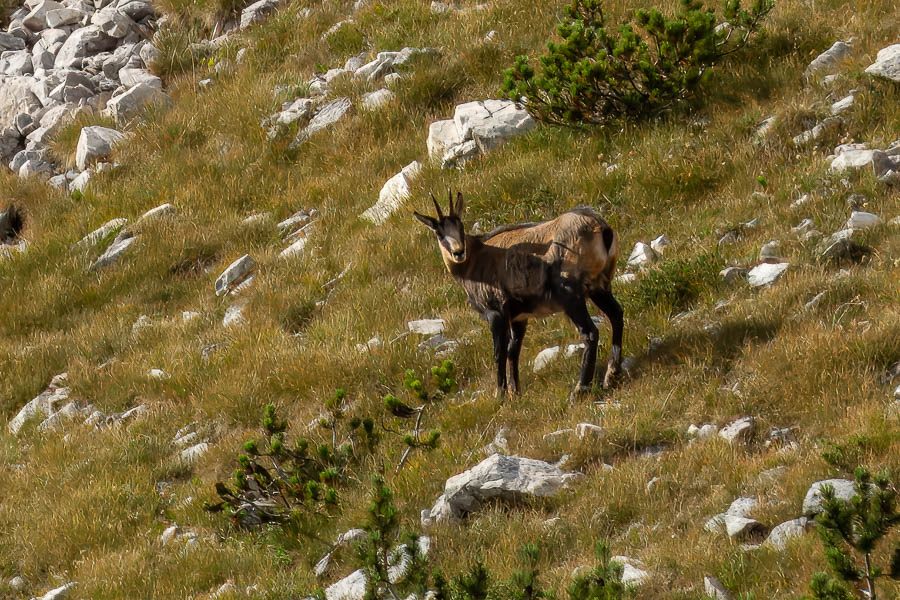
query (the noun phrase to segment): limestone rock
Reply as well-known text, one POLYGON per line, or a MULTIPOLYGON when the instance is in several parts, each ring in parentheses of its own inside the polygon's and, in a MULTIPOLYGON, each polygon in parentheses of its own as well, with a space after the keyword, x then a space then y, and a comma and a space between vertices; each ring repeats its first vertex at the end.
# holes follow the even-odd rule
POLYGON ((276 10, 280 4, 279 0, 260 0, 244 8, 241 12, 240 29, 244 29, 255 23, 259 22, 265 19, 268 15, 276 10))
POLYGON ((733 267, 727 267, 721 271, 719 274, 727 284, 732 284, 739 280, 747 277, 748 269, 741 267, 733 267))
POLYGON ((421 163, 414 161, 401 170, 402 171, 389 179, 381 189, 377 203, 362 213, 361 217, 370 221, 376 225, 381 225, 386 222, 390 215, 398 209, 411 194, 411 185, 421 170, 421 163))
POLYGON ((781 256, 782 254, 780 244, 778 241, 773 240, 763 245, 760 251, 759 258, 761 261, 770 262, 780 262, 781 256))
POLYGON ((426 143, 429 157, 433 160, 440 160, 450 148, 464 142, 458 131, 454 120, 450 119, 448 120, 437 121, 430 124, 426 143))
POLYGON ((842 113, 849 109, 853 105, 855 101, 855 95, 851 93, 847 96, 833 103, 831 107, 831 111, 832 115, 837 115, 842 113))
POLYGON ((831 73, 837 70, 838 62, 848 56, 852 49, 849 44, 841 41, 837 41, 827 50, 815 58, 807 68, 805 73, 807 77, 831 73))
POLYGON ((672 242, 666 234, 663 234, 651 241, 650 246, 653 251, 658 255, 662 255, 668 248, 672 246, 672 242))
POLYGON ((732 444, 739 442, 747 443, 751 440, 755 430, 755 419, 750 416, 737 419, 721 429, 718 433, 719 436, 732 444))
POLYGON ((77 29, 67 38, 57 53, 54 63, 54 69, 81 68, 85 58, 114 48, 117 43, 117 39, 106 34, 96 25, 89 26, 77 29))
POLYGON ((67 372, 53 378, 47 389, 25 405, 8 424, 8 429, 12 435, 17 435, 24 424, 28 419, 41 414, 48 416, 56 412, 59 405, 69 398, 70 388, 66 387, 67 379, 67 372))
POLYGON ((545 368, 557 357, 560 351, 560 346, 553 346, 555 347, 546 348, 540 351, 535 358, 533 364, 533 370, 535 373, 539 372, 545 368))
POLYGON ((876 77, 888 79, 895 82, 900 82, 900 44, 895 44, 880 50, 877 55, 876 61, 865 70, 865 72, 876 77))
POLYGON ((506 100, 486 100, 466 103, 455 107, 454 118, 459 135, 464 141, 471 139, 475 141, 482 152, 488 151, 507 139, 520 134, 525 133, 536 127, 536 121, 523 109, 517 106, 514 102, 506 100))
POLYGON ((730 515, 749 518, 753 511, 758 507, 759 503, 756 498, 748 497, 739 497, 732 502, 725 514, 730 515))
POLYGON ((443 319, 421 319, 421 320, 408 321, 408 329, 411 333, 415 333, 425 335, 434 335, 442 333, 445 327, 445 323, 443 319))
POLYGON ((778 280, 789 267, 789 263, 784 262, 782 263, 764 263, 756 266, 748 272, 748 281, 751 286, 756 287, 768 286, 778 280))
POLYGON ((91 270, 94 270, 110 266, 116 263, 118 260, 137 239, 137 236, 122 236, 121 234, 91 266, 91 270))
POLYGON ((611 557, 610 562, 617 562, 623 565, 622 583, 626 585, 639 585, 643 583, 649 578, 650 574, 646 569, 642 561, 625 556, 620 555, 611 557))
POLYGON ((316 113, 305 128, 299 132, 291 147, 297 147, 310 137, 330 126, 337 122, 352 110, 352 103, 349 98, 342 97, 331 101, 322 106, 316 113))
POLYGON ((241 324, 247 321, 244 314, 244 310, 247 306, 248 302, 247 300, 241 300, 226 309, 226 312, 223 319, 223 326, 228 327, 241 324))
POLYGON ((391 102, 395 98, 395 94, 391 91, 385 88, 384 88, 364 94, 361 99, 364 107, 370 109, 374 109, 379 108, 391 102))
POLYGON ((605 433, 604 429, 602 427, 589 423, 580 423, 575 426, 575 432, 577 437, 582 440, 590 438, 598 439, 604 437, 605 433))
POLYGON ((185 449, 180 452, 179 457, 183 462, 190 463, 194 463, 204 454, 209 450, 210 445, 206 442, 202 442, 185 449))
POLYGON ((631 267, 641 267, 648 266, 657 260, 657 255, 650 245, 643 242, 639 242, 635 244, 626 264, 631 267))
POLYGON ((730 538, 739 541, 744 541, 756 537, 766 529, 757 520, 724 513, 715 516, 707 521, 703 528, 708 532, 715 533, 724 531, 730 538))
POLYGON ((428 515, 433 522, 452 521, 461 519, 471 512, 479 509, 483 502, 493 499, 513 501, 523 497, 546 497, 555 495, 574 481, 582 477, 580 473, 565 473, 555 466, 542 461, 514 456, 494 454, 474 467, 447 480, 443 494, 439 497, 428 515))
POLYGON ((883 220, 878 216, 871 213, 859 211, 853 211, 845 226, 846 229, 854 230, 863 229, 876 226, 882 224, 883 220))
POLYGON ((787 544, 790 539, 803 536, 812 524, 807 517, 801 517, 799 518, 790 520, 780 524, 772 529, 764 544, 775 548, 779 550, 784 550, 787 544))
POLYGON ((116 96, 108 101, 106 109, 110 116, 114 118, 117 124, 125 124, 138 113, 146 105, 150 103, 164 103, 168 101, 168 97, 153 83, 144 81, 135 85, 123 93, 116 96))
POLYGON ((135 25, 134 21, 128 16, 112 7, 107 7, 93 14, 91 21, 92 24, 97 26, 102 32, 111 37, 117 39, 124 38, 132 29, 135 25))
POLYGON ((85 170, 90 163, 108 156, 115 144, 121 141, 126 136, 116 130, 100 126, 91 126, 82 128, 76 148, 76 164, 79 170, 85 170))
MULTIPOLYGON (((0 85, 0 130, 4 130, 10 127, 16 127, 15 118, 21 113, 34 114, 43 107, 38 97, 32 91, 32 78, 23 76, 2 78, 2 85, 0 85)), ((0 48, 2 48, 2 37, 0 37, 0 48)), ((0 36, 5 35, 0 32, 0 36)))
POLYGON ((223 296, 241 283, 256 270, 257 263, 250 255, 246 254, 237 259, 227 267, 215 282, 215 290, 216 296, 223 296))
POLYGON ((83 249, 91 247, 104 238, 122 229, 127 224, 127 219, 122 218, 118 218, 109 221, 97 229, 80 239, 74 246, 83 249))
POLYGON ((145 69, 139 68, 126 68, 119 69, 118 75, 122 85, 130 88, 141 83, 145 83, 151 86, 161 90, 162 86, 162 82, 160 78, 154 75, 145 69))
POLYGON ((803 502, 802 511, 805 516, 813 516, 820 513, 824 510, 822 502, 822 488, 826 485, 831 485, 835 493, 835 498, 845 501, 849 501, 856 493, 854 482, 846 479, 832 479, 814 482, 808 490, 803 502))
POLYGON ((732 596, 719 579, 713 576, 706 576, 704 579, 704 588, 706 596, 714 599, 715 600, 731 600, 732 596))
POLYGON ((61 600, 69 595, 69 591, 75 586, 77 585, 77 582, 69 582, 62 586, 53 589, 49 591, 42 596, 32 600, 61 600))

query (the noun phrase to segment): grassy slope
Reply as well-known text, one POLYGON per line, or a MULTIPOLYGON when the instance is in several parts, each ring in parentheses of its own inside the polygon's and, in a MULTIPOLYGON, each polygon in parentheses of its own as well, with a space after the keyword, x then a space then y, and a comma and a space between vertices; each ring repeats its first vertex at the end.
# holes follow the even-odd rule
MULTIPOLYGON (((58 372, 68 371, 76 397, 109 412, 148 402, 153 416, 124 430, 41 435, 29 428, 16 440, 0 430, 0 463, 25 467, 0 469, 0 595, 27 598, 66 580, 80 581, 75 598, 177 598, 209 591, 229 578, 242 585, 257 583, 274 597, 317 585, 309 571, 326 544, 268 533, 238 534, 200 508, 216 480, 229 477, 238 445, 255 432, 262 405, 274 401, 300 430, 338 386, 373 413, 386 390, 398 390, 404 368, 423 370, 436 362, 409 337, 369 355, 353 349, 374 334, 389 341, 413 318, 442 316, 461 345, 455 356, 465 396, 492 386, 489 336, 441 265, 431 236, 402 210, 379 229, 357 219, 389 177, 424 153, 427 123, 450 116, 456 103, 495 95, 500 71, 516 54, 538 52, 563 4, 495 0, 485 12, 435 16, 421 1, 401 0, 366 7, 349 30, 322 42, 320 35, 349 11, 351 2, 327 2, 307 21, 294 16, 306 2, 295 2, 222 53, 249 46, 247 64, 201 92, 204 61, 185 59, 185 45, 211 17, 193 15, 186 4, 180 28, 166 42, 165 70, 175 103, 170 111, 150 114, 115 157, 123 167, 96 177, 87 196, 77 201, 0 172, 0 190, 27 209, 29 251, 0 264, 0 413, 7 420, 58 372), (405 45, 441 47, 443 57, 420 59, 397 89, 399 101, 378 113, 361 113, 293 153, 266 140, 258 120, 275 110, 274 84, 304 82, 316 65, 337 66, 356 53, 399 49, 405 45), (113 217, 135 217, 165 201, 178 206, 179 218, 150 226, 117 267, 99 275, 85 270, 89 259, 68 250, 71 243, 113 217), (249 251, 261 264, 246 326, 225 330, 220 323, 228 302, 214 297, 212 282, 231 260, 249 251), (240 221, 252 212, 271 211, 279 219, 310 206, 321 212, 308 256, 291 262, 276 258, 282 246, 270 227, 245 228, 240 221), (200 420, 215 447, 192 470, 175 464, 170 441, 176 429, 200 420), (157 548, 157 535, 173 521, 211 534, 198 551, 187 554, 157 548), (324 284, 349 265, 350 271, 320 310, 324 284), (30 584, 19 597, 1 586, 19 572, 30 584), (206 363, 200 349, 220 341, 228 345, 206 363), (156 323, 133 336, 131 326, 144 313, 156 323), (153 366, 173 375, 165 381, 147 379, 153 366), (201 318, 181 324, 182 310, 200 310, 201 318), (499 32, 497 45, 480 42, 491 28, 499 32), (156 491, 158 481, 175 482, 169 494, 156 491)), ((782 0, 771 18, 769 36, 713 83, 706 127, 688 126, 692 119, 583 133, 543 127, 457 173, 426 166, 409 205, 427 209, 426 192, 453 186, 469 195, 469 221, 491 224, 548 217, 579 203, 595 205, 619 231, 626 256, 633 243, 666 232, 676 245, 663 264, 685 259, 700 292, 689 317, 674 324, 669 316, 687 307, 667 302, 656 277, 616 291, 626 310, 626 354, 638 359, 639 374, 606 398, 621 408, 604 410, 590 402, 566 404, 577 361, 561 360, 539 375, 524 370, 525 395, 513 401, 497 402, 488 393, 443 407, 433 419, 443 431, 442 447, 387 478, 410 525, 440 492, 445 478, 471 466, 500 425, 512 429, 511 451, 548 460, 567 452, 587 476, 574 492, 548 504, 485 510, 462 526, 436 527, 435 563, 455 573, 476 551, 503 576, 513 567, 515 551, 524 541, 542 538, 548 557, 542 572, 552 585, 562 587, 573 567, 590 561, 594 539, 609 538, 615 553, 641 557, 655 574, 641 598, 699 597, 701 576, 715 573, 734 591, 757 598, 797 596, 822 562, 819 541, 808 535, 782 554, 767 550, 751 553, 702 531, 703 522, 740 494, 759 494, 764 501, 761 519, 770 526, 797 515, 807 484, 862 463, 900 476, 898 425, 882 418, 889 390, 875 382, 884 367, 900 358, 900 280, 896 275, 900 238, 887 225, 868 234, 876 252, 863 265, 817 265, 810 245, 799 242, 789 228, 808 216, 826 233, 838 229, 849 214, 841 182, 827 174, 824 156, 839 139, 828 139, 819 150, 799 152, 789 143, 808 117, 827 114, 826 91, 802 84, 803 67, 835 39, 858 38, 834 97, 855 86, 861 93, 847 120, 843 140, 888 144, 900 129, 898 88, 870 82, 861 71, 900 31, 887 0, 806 3, 782 0), (684 431, 689 423, 724 422, 741 413, 759 417, 760 437, 771 427, 799 425, 799 449, 788 454, 756 444, 741 451, 718 441, 688 445, 684 431), (780 239, 793 267, 773 289, 726 288, 707 274, 727 264, 748 263, 769 239, 780 239), (584 421, 601 424, 608 434, 601 443, 542 441, 543 434, 584 421), (761 216, 762 227, 716 254, 717 230, 761 216), (768 145, 753 144, 752 129, 759 119, 775 112, 782 121, 768 145), (826 440, 846 442, 842 469, 821 460, 826 440), (659 443, 670 449, 661 459, 637 459, 636 452, 659 443), (776 484, 760 481, 759 473, 780 464, 788 471, 776 484), (827 299, 810 313, 802 305, 822 289, 827 299), (769 196, 753 196, 760 173, 769 182, 769 196), (664 338, 663 350, 648 356, 649 337, 664 338), (812 199, 801 211, 788 206, 803 192, 812 199), (548 533, 540 523, 558 514, 563 521, 548 533), (739 380, 741 395, 720 391, 739 380), (621 167, 607 175, 606 160, 621 167)), ((570 323, 559 316, 531 325, 522 363, 548 345, 578 341, 570 323)), ((853 189, 869 196, 868 209, 889 219, 900 212, 897 196, 862 174, 851 178, 853 189)), ((366 488, 344 493, 345 510, 322 539, 359 522, 366 488)), ((78 133, 75 127, 61 133, 56 151, 71 156, 78 133)), ((370 89, 350 81, 335 87, 354 97, 370 89)), ((617 0, 606 7, 613 19, 633 8, 617 0)), ((397 443, 378 458, 396 464, 397 443)))

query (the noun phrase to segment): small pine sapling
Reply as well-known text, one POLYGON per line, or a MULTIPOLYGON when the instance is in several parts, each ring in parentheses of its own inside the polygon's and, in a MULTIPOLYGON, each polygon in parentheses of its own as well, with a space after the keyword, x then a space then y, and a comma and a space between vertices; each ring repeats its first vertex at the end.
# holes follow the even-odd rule
POLYGON ((900 514, 897 510, 897 494, 886 475, 873 476, 863 467, 858 467, 854 470, 856 495, 848 502, 836 498, 833 487, 829 485, 823 486, 822 492, 824 512, 818 517, 818 530, 824 546, 826 560, 834 574, 834 578, 825 573, 816 573, 810 585, 811 600, 852 600, 858 596, 846 587, 864 584, 866 597, 872 600, 878 599, 876 583, 879 578, 888 577, 900 581, 900 541, 895 544, 890 563, 887 570, 873 564, 873 554, 877 545, 900 521, 900 514))
POLYGON ((366 537, 359 547, 360 556, 366 576, 366 589, 365 600, 379 600, 383 595, 382 591, 386 589, 394 600, 399 600, 399 596, 390 579, 389 573, 391 550, 397 538, 400 524, 399 511, 392 501, 392 492, 386 485, 382 477, 375 475, 373 479, 374 490, 372 500, 367 511, 366 537))
POLYGON ((634 22, 614 27, 607 24, 600 0, 574 0, 566 9, 566 17, 557 29, 562 41, 547 43, 547 53, 540 58, 541 69, 538 73, 524 56, 518 56, 512 68, 505 70, 501 93, 513 100, 522 100, 526 109, 536 118, 547 122, 566 125, 597 124, 624 118, 636 120, 655 116, 692 97, 707 78, 711 68, 724 57, 743 48, 759 29, 762 20, 774 6, 773 0, 753 0, 749 10, 741 8, 739 0, 724 0, 724 22, 717 25, 715 13, 696 0, 682 0, 680 9, 673 18, 666 17, 656 8, 635 10, 634 22))
POLYGON ((459 600, 487 600, 491 591, 491 580, 490 573, 484 564, 481 558, 478 558, 467 573, 463 573, 453 578, 452 588, 454 592, 453 597, 459 600))
POLYGON ((458 386, 455 377, 455 368, 452 361, 444 360, 442 364, 431 368, 432 377, 436 390, 432 395, 428 394, 421 379, 416 377, 415 372, 411 368, 405 371, 404 387, 418 406, 412 407, 390 394, 386 395, 384 399, 385 408, 392 415, 400 419, 409 419, 416 417, 412 433, 402 433, 398 431, 386 428, 385 429, 400 436, 406 446, 397 467, 397 471, 401 470, 414 449, 432 450, 437 447, 440 434, 439 430, 432 430, 424 436, 421 432, 421 427, 423 416, 428 405, 454 392, 458 386))
POLYGON ((595 551, 599 564, 590 572, 583 574, 577 575, 567 589, 570 600, 620 600, 629 596, 628 591, 622 582, 622 577, 624 570, 623 565, 618 562, 611 561, 609 544, 598 540, 595 551))
POLYGON ((262 446, 256 439, 245 442, 231 486, 219 481, 214 487, 222 502, 206 506, 209 511, 226 511, 237 525, 250 529, 263 523, 294 524, 300 533, 312 532, 315 528, 312 522, 332 514, 338 507, 337 487, 348 480, 352 472, 366 456, 370 456, 377 442, 375 423, 371 418, 353 417, 341 430, 345 417, 341 404, 345 394, 339 390, 325 405, 327 415, 320 424, 331 432, 330 441, 314 445, 302 437, 290 446, 286 440, 287 422, 278 418, 273 403, 264 406, 262 422, 265 439, 262 446), (338 444, 338 431, 344 431, 346 439, 338 444))
POLYGON ((538 564, 540 560, 540 546, 534 543, 525 543, 518 553, 524 568, 513 572, 509 585, 511 590, 511 595, 514 600, 535 600, 552 598, 552 594, 542 590, 539 584, 539 575, 538 564))

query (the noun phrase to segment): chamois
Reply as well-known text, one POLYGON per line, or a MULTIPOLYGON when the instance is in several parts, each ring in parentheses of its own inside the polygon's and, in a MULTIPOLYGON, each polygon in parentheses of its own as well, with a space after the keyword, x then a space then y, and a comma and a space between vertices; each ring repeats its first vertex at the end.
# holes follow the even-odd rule
POLYGON ((595 211, 587 207, 575 208, 549 221, 501 226, 484 235, 466 235, 461 218, 465 208, 465 198, 458 192, 455 204, 449 193, 449 215, 444 215, 436 199, 431 195, 437 214, 436 219, 414 211, 414 216, 436 234, 444 263, 452 276, 465 290, 472 306, 488 323, 493 339, 498 395, 507 391, 507 361, 513 393, 520 392, 518 361, 528 319, 564 312, 581 333, 585 345, 579 378, 574 394, 590 392, 596 365, 598 331, 587 309, 587 297, 608 317, 612 331, 612 343, 603 387, 610 388, 620 372, 623 329, 623 310, 611 293, 611 282, 615 271, 618 252, 617 234, 595 211))

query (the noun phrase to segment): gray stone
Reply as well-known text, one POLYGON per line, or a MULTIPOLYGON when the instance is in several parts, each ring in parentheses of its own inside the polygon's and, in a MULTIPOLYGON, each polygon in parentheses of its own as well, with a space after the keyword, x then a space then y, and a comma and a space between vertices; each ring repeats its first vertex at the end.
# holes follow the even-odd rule
POLYGON ((729 515, 749 518, 755 509, 759 507, 759 502, 756 498, 748 497, 739 497, 732 502, 725 514, 729 515))
POLYGON ((741 279, 747 278, 748 269, 741 267, 733 267, 727 267, 721 271, 719 274, 727 284, 732 284, 741 279))
POLYGON ((316 113, 305 128, 299 132, 291 146, 298 145, 313 135, 337 122, 350 112, 352 108, 352 103, 349 98, 343 97, 331 101, 322 106, 316 113))
POLYGON ((47 592, 42 596, 32 600, 61 600, 67 597, 71 588, 77 585, 77 582, 69 582, 64 585, 53 589, 47 592))
POLYGON ((132 29, 135 25, 134 21, 127 15, 112 7, 107 7, 95 13, 92 17, 91 22, 107 35, 113 38, 118 39, 124 38, 132 29))
POLYGON ((845 229, 856 230, 870 228, 882 224, 883 220, 878 216, 871 213, 859 211, 853 211, 850 217, 845 225, 845 229))
POLYGON ((76 419, 83 418, 93 412, 93 406, 81 410, 74 402, 70 402, 58 411, 46 418, 43 422, 39 424, 37 429, 42 432, 54 431, 59 429, 68 422, 76 419))
POLYGON ((713 576, 704 576, 704 589, 706 596, 714 599, 715 600, 731 600, 732 596, 719 579, 713 576))
POLYGON ((705 531, 712 533, 725 532, 728 537, 737 541, 743 541, 757 537, 766 529, 756 520, 745 517, 723 513, 715 516, 707 521, 704 527, 705 531))
POLYGON ((826 134, 839 128, 842 123, 841 117, 833 116, 827 118, 809 130, 804 132, 793 138, 793 143, 798 146, 802 146, 819 140, 826 134))
POLYGON ((20 143, 21 135, 16 127, 13 126, 0 130, 0 161, 4 161, 15 153, 20 143))
POLYGON ((900 44, 895 44, 880 50, 877 55, 876 60, 873 64, 866 68, 865 72, 876 77, 888 79, 895 82, 900 82, 900 44))
POLYGON ((40 177, 47 179, 52 175, 53 168, 49 163, 39 160, 29 159, 21 166, 18 172, 18 176, 21 178, 40 177))
POLYGON ((475 140, 481 152, 486 152, 511 137, 525 133, 536 127, 536 121, 523 109, 517 106, 514 102, 506 100, 486 100, 471 102, 456 106, 454 118, 460 137, 464 140, 475 140))
POLYGON ((578 473, 565 473, 553 465, 542 461, 519 457, 494 454, 472 468, 447 480, 443 494, 439 497, 429 514, 429 518, 434 522, 459 520, 479 508, 483 502, 493 499, 504 500, 514 500, 524 497, 549 497, 557 494, 573 481, 583 477, 578 473))
POLYGON ((387 89, 383 88, 378 90, 364 94, 361 99, 363 106, 369 109, 375 109, 387 104, 395 98, 395 94, 387 89))
POLYGON ((179 454, 179 458, 186 463, 194 463, 208 451, 211 446, 205 442, 201 442, 182 450, 179 454))
POLYGON ((136 237, 120 237, 116 239, 96 261, 91 265, 91 269, 94 270, 107 267, 115 264, 118 260, 138 238, 136 237))
POLYGON ((656 254, 661 256, 666 250, 672 246, 672 242, 666 234, 663 234, 651 241, 650 246, 651 248, 656 254))
POLYGON ((138 113, 147 103, 165 103, 169 98, 157 87, 151 83, 141 82, 132 87, 125 92, 109 100, 107 104, 107 110, 117 123, 124 124, 138 113))
POLYGON ((418 320, 410 321, 407 323, 409 332, 424 335, 434 335, 442 333, 445 327, 445 323, 443 319, 422 319, 418 320))
POLYGON ((77 8, 61 6, 63 7, 47 11, 45 17, 46 23, 48 28, 59 28, 64 26, 71 25, 81 22, 87 14, 86 12, 77 8))
POLYGON ((411 184, 417 177, 421 169, 421 163, 413 161, 386 182, 379 193, 378 202, 362 213, 361 217, 370 221, 376 225, 383 225, 411 194, 411 184))
POLYGON ((44 0, 35 5, 33 9, 22 20, 23 25, 32 31, 37 32, 52 26, 47 22, 47 12, 65 7, 63 5, 52 0, 44 0))
POLYGON ((441 161, 441 168, 458 168, 463 166, 471 160, 479 155, 480 151, 477 144, 474 140, 469 140, 450 147, 443 155, 441 161))
POLYGON ((429 156, 432 160, 441 159, 450 148, 462 143, 463 139, 459 133, 455 121, 451 119, 447 120, 437 121, 430 124, 426 143, 429 156))
POLYGON ((129 88, 141 83, 145 83, 157 89, 162 89, 162 82, 160 78, 154 75, 145 69, 137 68, 123 68, 117 73, 122 84, 129 88))
POLYGON ((827 50, 815 58, 807 68, 805 73, 807 77, 813 76, 824 75, 834 72, 838 66, 838 62, 848 56, 852 49, 849 43, 837 41, 827 50))
POLYGON ((772 547, 778 550, 784 550, 790 539, 803 536, 812 524, 807 517, 801 517, 799 518, 790 520, 780 524, 772 529, 764 544, 772 547))
POLYGON ((11 50, 20 50, 25 48, 26 44, 24 40, 12 34, 4 32, 0 32, 0 51, 11 50))
POLYGON ((90 25, 74 31, 65 41, 57 53, 54 65, 55 69, 76 68, 81 68, 85 58, 116 47, 117 39, 106 34, 97 25, 90 25))
POLYGON ((575 430, 576 435, 580 440, 589 439, 598 439, 605 436, 605 431, 602 427, 589 423, 580 423, 576 425, 575 430))
POLYGON ((308 238, 304 236, 297 239, 286 248, 280 252, 279 256, 283 258, 293 257, 291 256, 301 255, 308 241, 308 238))
POLYGON ((719 436, 732 444, 740 442, 746 443, 752 440, 752 437, 755 431, 755 419, 750 416, 737 419, 721 429, 718 433, 719 436))
POLYGON ((79 248, 84 249, 91 247, 101 240, 116 233, 126 225, 128 219, 122 218, 118 218, 109 221, 97 229, 85 236, 74 245, 79 248))
POLYGON ((803 502, 802 509, 802 513, 807 516, 813 516, 820 513, 824 510, 823 504, 822 489, 824 485, 831 485, 835 493, 835 498, 848 502, 856 493, 854 482, 846 479, 830 479, 813 483, 808 490, 803 502))
POLYGON ((19 76, 31 75, 34 70, 32 56, 27 50, 22 50, 18 51, 13 51, 3 52, 0 61, 0 75, 19 76))
POLYGON ((855 99, 855 95, 852 93, 847 96, 833 103, 831 107, 831 111, 832 115, 837 115, 842 113, 849 109, 854 103, 855 99))
POLYGON ((751 286, 756 287, 760 287, 770 285, 779 279, 787 269, 790 263, 782 262, 784 263, 764 263, 756 266, 748 272, 748 281, 751 286))
POLYGON ((25 579, 20 576, 16 576, 9 580, 8 585, 13 589, 17 591, 21 590, 25 587, 26 583, 25 579))
POLYGON ((300 210, 287 219, 278 223, 277 226, 280 235, 284 236, 304 223, 310 220, 310 215, 308 210, 300 210))
POLYGON ((656 252, 651 247, 651 246, 643 242, 637 242, 628 258, 627 265, 631 267, 643 267, 648 266, 658 259, 656 252))
POLYGON ((83 171, 90 163, 107 157, 115 145, 126 136, 117 130, 99 126, 91 126, 82 128, 76 148, 76 166, 83 171))
POLYGON ((216 296, 223 296, 234 288, 241 284, 245 280, 256 270, 257 263, 249 254, 245 254, 237 259, 227 267, 215 282, 215 290, 216 296))
POLYGON ((81 172, 70 184, 70 188, 79 192, 84 193, 89 183, 93 176, 93 170, 89 168, 81 172))
POLYGON ((533 362, 533 371, 536 373, 541 371, 547 367, 559 354, 560 350, 560 346, 553 346, 542 350, 537 354, 533 362))
POLYGON ((67 379, 67 372, 53 378, 49 386, 40 394, 24 406, 8 424, 8 429, 12 435, 17 435, 24 424, 27 420, 38 415, 48 416, 56 412, 59 405, 69 398, 70 388, 66 387, 67 379))
POLYGON ((145 212, 138 218, 135 224, 136 228, 142 225, 159 220, 166 217, 173 215, 178 211, 172 203, 164 203, 145 212))
POLYGON ((867 250, 853 240, 854 231, 850 229, 846 229, 837 232, 824 239, 817 247, 817 251, 821 259, 826 260, 832 260, 851 259, 857 257, 867 250))
POLYGON ((780 244, 778 241, 773 240, 763 245, 759 254, 759 260, 766 262, 780 262, 782 255, 780 244))
POLYGON ((15 117, 22 113, 33 114, 40 110, 42 105, 38 98, 32 91, 32 78, 24 76, 20 77, 6 77, 0 86, 0 130, 15 126, 15 117))
POLYGON ((619 563, 623 566, 623 570, 621 582, 626 585, 632 586, 644 583, 650 576, 642 561, 625 556, 613 556, 610 561, 619 563))
POLYGON ((241 11, 241 20, 240 29, 245 29, 254 23, 258 23, 264 19, 277 8, 280 3, 278 0, 259 0, 259 2, 255 2, 241 11))

